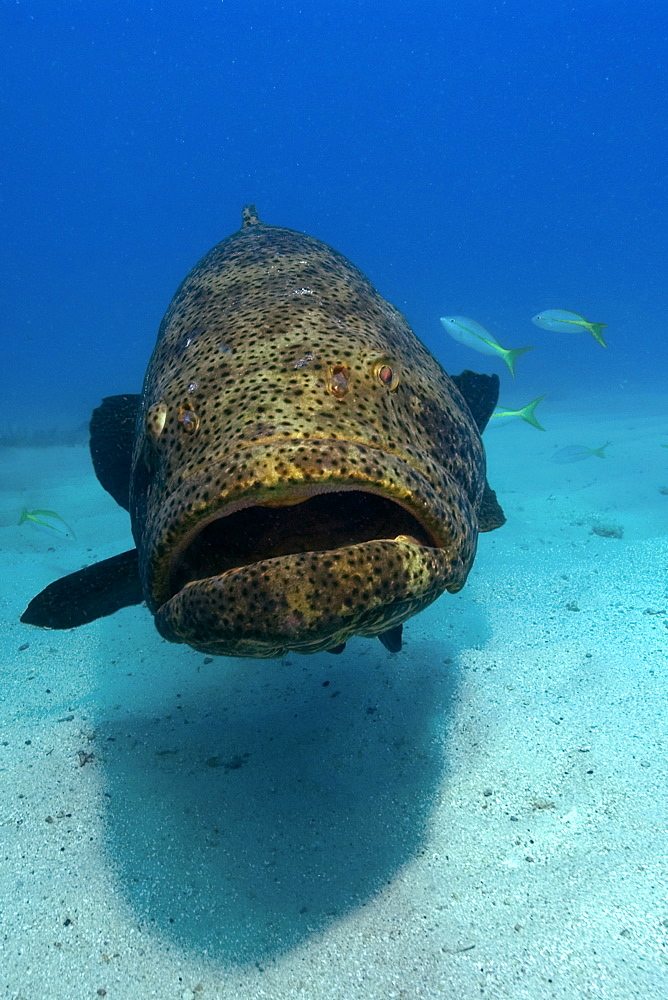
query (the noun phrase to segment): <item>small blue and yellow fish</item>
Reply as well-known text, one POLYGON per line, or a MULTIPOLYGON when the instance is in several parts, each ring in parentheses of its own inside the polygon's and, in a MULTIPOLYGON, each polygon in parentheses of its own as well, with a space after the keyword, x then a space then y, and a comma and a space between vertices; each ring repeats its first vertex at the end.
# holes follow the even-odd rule
POLYGON ((576 333, 581 329, 589 332, 601 346, 608 347, 602 336, 602 331, 608 324, 590 322, 580 315, 576 313, 560 309, 550 309, 542 311, 531 319, 536 326, 552 332, 576 333))
POLYGON ((577 445, 569 446, 561 449, 551 456, 552 461, 559 464, 568 464, 586 459, 595 456, 601 459, 606 457, 604 451, 612 442, 606 442, 605 444, 596 449, 589 448, 585 446, 577 445))
POLYGON ((513 349, 505 349, 482 325, 471 319, 461 316, 441 317, 440 322, 453 339, 464 345, 487 355, 497 355, 501 357, 508 367, 513 377, 515 377, 514 365, 518 357, 534 348, 528 347, 513 349))
POLYGON ((491 416, 489 426, 502 426, 517 418, 523 420, 532 426, 542 431, 546 430, 538 421, 535 415, 535 410, 538 404, 544 399, 546 394, 543 394, 520 408, 513 410, 514 409, 499 408, 494 411, 491 416))
POLYGON ((50 529, 73 539, 76 537, 74 531, 68 523, 55 511, 43 509, 37 509, 29 510, 24 505, 17 525, 20 526, 27 522, 31 522, 50 529), (63 528, 50 522, 57 521, 65 527, 63 528))

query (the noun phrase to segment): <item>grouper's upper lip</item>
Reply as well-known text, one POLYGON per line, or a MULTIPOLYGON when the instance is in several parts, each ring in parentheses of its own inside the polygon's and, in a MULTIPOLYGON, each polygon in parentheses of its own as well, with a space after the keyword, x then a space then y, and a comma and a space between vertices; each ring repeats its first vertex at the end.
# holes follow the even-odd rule
POLYGON ((147 527, 152 603, 157 608, 192 580, 223 575, 228 569, 301 551, 324 551, 377 538, 411 537, 420 545, 438 548, 451 543, 453 512, 460 511, 463 521, 471 521, 471 508, 460 487, 443 472, 443 485, 437 490, 422 472, 395 455, 360 441, 277 438, 252 442, 241 454, 246 467, 253 471, 240 484, 229 472, 229 460, 219 460, 186 477, 147 527), (224 463, 229 488, 207 492, 206 485, 224 463), (305 465, 317 468, 318 459, 328 457, 319 474, 300 474, 298 462, 306 453, 305 465), (279 445, 284 456, 294 474, 283 478, 276 452, 279 445), (331 459, 332 446, 344 455, 343 470, 331 459), (159 544, 168 535, 168 545, 159 544))

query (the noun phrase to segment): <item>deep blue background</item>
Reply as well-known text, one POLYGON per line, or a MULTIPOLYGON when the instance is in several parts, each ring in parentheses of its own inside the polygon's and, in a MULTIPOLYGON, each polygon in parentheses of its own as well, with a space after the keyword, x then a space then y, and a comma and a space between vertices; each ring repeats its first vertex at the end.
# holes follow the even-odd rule
POLYGON ((332 244, 363 269, 451 372, 467 366, 503 374, 502 401, 519 404, 548 389, 551 405, 593 390, 615 396, 631 388, 664 388, 666 349, 667 6, 664 0, 551 3, 459 0, 448 3, 237 0, 218 2, 8 2, 0 4, 1 82, 2 368, 6 426, 76 424, 104 394, 138 390, 162 314, 182 277, 204 252, 239 225, 241 204, 255 200, 264 221, 306 231, 332 244), (541 345, 520 362, 514 384, 502 363, 459 347, 443 334, 438 320, 443 313, 468 315, 482 323, 506 346, 541 345), (587 336, 549 335, 528 322, 541 308, 569 308, 609 325, 607 352, 587 336))

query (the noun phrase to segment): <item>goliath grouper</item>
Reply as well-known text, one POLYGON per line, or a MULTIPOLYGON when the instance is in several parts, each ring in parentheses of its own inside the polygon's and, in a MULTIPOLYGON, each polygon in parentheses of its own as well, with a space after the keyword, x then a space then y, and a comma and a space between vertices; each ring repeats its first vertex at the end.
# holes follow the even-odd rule
POLYGON ((210 654, 275 658, 288 652, 341 651, 351 635, 376 636, 392 651, 400 650, 402 623, 444 593, 461 590, 474 560, 478 533, 501 526, 505 518, 487 482, 481 434, 498 400, 498 378, 467 372, 450 378, 397 311, 346 258, 313 237, 261 223, 253 205, 244 209, 242 228, 212 249, 186 277, 167 309, 140 395, 108 396, 92 414, 90 443, 94 468, 103 487, 130 513, 136 548, 59 579, 32 600, 21 621, 48 628, 72 628, 145 600, 163 637, 210 654))

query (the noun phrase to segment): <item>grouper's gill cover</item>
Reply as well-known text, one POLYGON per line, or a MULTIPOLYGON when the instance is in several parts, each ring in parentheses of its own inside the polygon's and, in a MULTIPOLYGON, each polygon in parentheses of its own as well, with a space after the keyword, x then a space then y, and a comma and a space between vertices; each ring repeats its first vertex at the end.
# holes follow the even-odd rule
MULTIPOLYGON (((243 227, 211 250, 183 280, 162 323, 140 397, 109 397, 92 420, 91 451, 101 483, 123 504, 129 506, 137 552, 129 574, 139 572, 141 591, 164 637, 216 655, 268 656, 342 648, 350 635, 380 636, 389 648, 401 648, 401 623, 446 591, 461 589, 474 559, 478 532, 500 526, 504 517, 485 479, 485 457, 480 434, 498 399, 498 379, 468 372, 451 379, 413 333, 404 317, 382 298, 362 273, 336 251, 306 235, 261 223, 252 207, 245 209, 243 227), (114 426, 127 426, 136 413, 134 440, 115 441, 114 426)), ((134 554, 127 553, 108 561, 121 577, 134 554)), ((94 610, 81 608, 80 620, 95 618, 94 610)), ((116 609, 108 596, 102 615, 116 609)))

